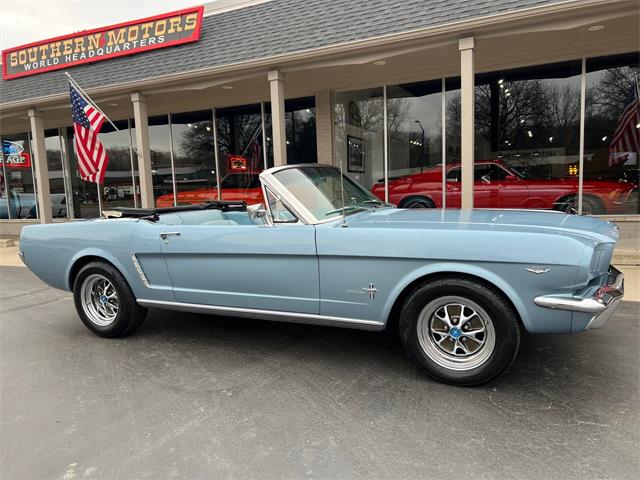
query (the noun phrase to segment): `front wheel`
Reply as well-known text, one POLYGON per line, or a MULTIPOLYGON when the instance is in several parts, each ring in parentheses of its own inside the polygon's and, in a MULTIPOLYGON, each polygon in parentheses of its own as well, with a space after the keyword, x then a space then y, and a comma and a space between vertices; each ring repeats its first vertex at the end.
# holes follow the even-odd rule
POLYGON ((73 289, 75 306, 79 316, 86 327, 98 336, 111 338, 124 336, 132 332, 140 326, 146 315, 146 309, 138 305, 134 295, 125 279, 119 271, 109 264, 102 262, 91 262, 84 266, 79 272, 75 280, 73 289))
POLYGON ((427 374, 445 383, 466 386, 478 385, 490 381, 505 371, 514 360, 518 350, 521 335, 519 321, 513 308, 499 291, 470 279, 460 277, 438 278, 417 287, 408 297, 400 313, 399 332, 404 346, 408 353, 427 374))

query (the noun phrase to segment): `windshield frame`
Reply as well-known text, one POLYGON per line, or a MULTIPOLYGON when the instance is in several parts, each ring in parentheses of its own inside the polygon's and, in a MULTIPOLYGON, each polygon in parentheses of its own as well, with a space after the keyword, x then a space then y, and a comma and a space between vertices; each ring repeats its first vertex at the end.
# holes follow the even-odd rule
MULTIPOLYGON (((271 168, 259 174, 262 184, 278 195, 280 199, 303 223, 313 225, 329 223, 337 221, 342 221, 346 216, 363 211, 369 210, 369 208, 364 207, 351 212, 340 214, 326 218, 318 218, 292 193, 280 182, 275 174, 286 169, 304 169, 305 167, 322 168, 330 169, 339 174, 341 174, 340 170, 334 166, 330 165, 316 164, 297 164, 271 168)), ((359 184, 351 179, 348 179, 357 187, 369 195, 373 195, 359 184)), ((380 200, 380 207, 389 205, 380 200)))

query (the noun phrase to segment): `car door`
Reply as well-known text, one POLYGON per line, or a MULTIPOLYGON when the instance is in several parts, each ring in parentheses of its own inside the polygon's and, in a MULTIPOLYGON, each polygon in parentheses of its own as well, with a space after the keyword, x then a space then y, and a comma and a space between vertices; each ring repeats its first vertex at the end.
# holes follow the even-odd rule
POLYGON ((237 224, 231 220, 217 223, 201 224, 157 224, 157 233, 160 238, 162 252, 165 257, 176 300, 181 303, 317 314, 319 310, 319 278, 316 252, 314 226, 301 224, 283 226, 275 225, 237 224))
POLYGON ((495 165, 495 170, 493 176, 494 182, 498 188, 498 208, 526 208, 529 197, 529 190, 526 181, 506 169, 500 165, 495 165))
POLYGON ((474 208, 497 208, 498 204, 499 188, 493 177, 495 165, 487 163, 474 165, 474 208))
MULTIPOLYGON (((490 177, 485 176, 489 172, 486 164, 480 164, 475 166, 474 171, 474 208, 491 208, 497 206, 497 199, 498 191, 496 186, 491 184, 490 177)), ((460 167, 453 167, 448 172, 446 178, 446 196, 447 208, 461 208, 461 171, 460 167)))

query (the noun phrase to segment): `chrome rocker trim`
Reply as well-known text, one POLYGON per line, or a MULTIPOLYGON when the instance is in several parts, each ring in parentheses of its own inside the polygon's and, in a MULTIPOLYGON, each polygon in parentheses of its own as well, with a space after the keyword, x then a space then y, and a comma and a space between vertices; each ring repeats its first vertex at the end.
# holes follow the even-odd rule
POLYGON ((143 299, 137 299, 137 303, 144 307, 154 307, 171 310, 227 316, 232 316, 264 320, 338 327, 376 331, 384 330, 384 323, 368 320, 300 313, 280 311, 208 305, 143 299))
POLYGON ((580 299, 575 299, 563 297, 545 296, 535 297, 534 302, 539 306, 553 309, 566 310, 585 313, 593 313, 594 315, 585 328, 585 330, 599 328, 605 325, 618 308, 624 296, 624 274, 611 265, 609 271, 609 278, 607 284, 596 291, 592 297, 580 299))

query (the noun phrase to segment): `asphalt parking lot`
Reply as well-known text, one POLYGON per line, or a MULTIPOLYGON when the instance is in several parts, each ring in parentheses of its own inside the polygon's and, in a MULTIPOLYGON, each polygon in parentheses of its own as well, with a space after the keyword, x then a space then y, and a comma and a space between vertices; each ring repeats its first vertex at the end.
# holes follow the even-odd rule
POLYGON ((152 311, 137 335, 121 340, 106 340, 93 336, 76 317, 70 294, 48 288, 23 267, 0 267, 1 478, 20 479, 307 478, 531 478, 538 479, 638 478, 640 434, 640 360, 639 303, 626 302, 605 329, 574 336, 526 336, 519 356, 509 373, 489 385, 473 389, 447 386, 434 382, 420 373, 386 334, 152 311))

